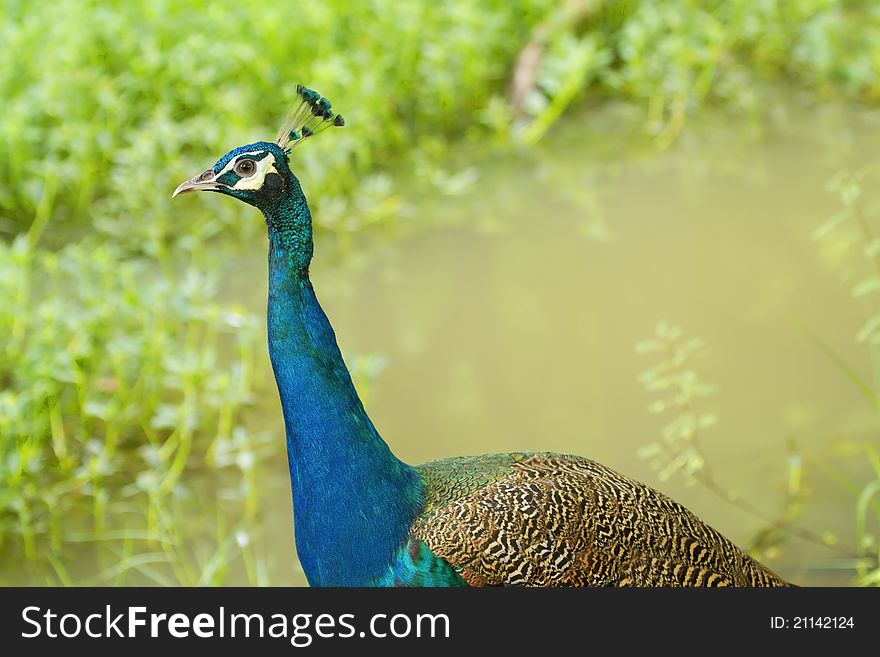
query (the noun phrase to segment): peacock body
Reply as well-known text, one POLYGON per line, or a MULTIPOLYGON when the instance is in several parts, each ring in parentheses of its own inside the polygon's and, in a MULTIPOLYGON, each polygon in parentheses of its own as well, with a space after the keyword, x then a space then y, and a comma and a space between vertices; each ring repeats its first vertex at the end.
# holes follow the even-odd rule
POLYGON ((326 99, 310 89, 297 87, 301 100, 274 142, 257 142, 236 148, 220 158, 213 167, 180 185, 173 195, 196 190, 220 192, 257 207, 265 215, 269 241, 267 322, 269 353, 278 388, 285 425, 298 556, 311 586, 471 586, 504 585, 559 586, 785 586, 785 582, 676 502, 649 487, 582 457, 543 453, 461 457, 412 466, 399 460, 379 435, 357 395, 330 324, 315 295, 308 273, 313 251, 311 215, 300 184, 289 168, 289 152, 304 140, 330 126, 345 124, 326 99))

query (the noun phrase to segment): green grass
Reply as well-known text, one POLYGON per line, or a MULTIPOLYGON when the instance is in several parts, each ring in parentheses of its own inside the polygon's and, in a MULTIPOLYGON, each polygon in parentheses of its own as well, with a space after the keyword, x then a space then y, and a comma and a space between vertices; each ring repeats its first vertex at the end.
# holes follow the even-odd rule
POLYGON ((48 192, 53 196, 50 244, 95 228, 136 250, 154 253, 163 241, 251 230, 231 208, 185 214, 172 209, 168 195, 178 182, 203 168, 232 146, 272 136, 292 96, 296 81, 321 89, 348 118, 350 128, 297 154, 297 166, 313 190, 319 224, 336 231, 356 229, 394 212, 376 174, 418 150, 429 149, 436 167, 443 167, 442 145, 487 137, 487 125, 504 135, 524 128, 527 140, 535 140, 560 117, 567 105, 588 93, 631 97, 645 104, 647 126, 663 145, 676 137, 687 115, 705 102, 729 102, 755 112, 762 108, 755 80, 784 76, 824 94, 839 94, 870 101, 880 99, 880 9, 873 2, 848 0, 671 0, 661 3, 620 0, 565 2, 551 0, 426 2, 375 0, 363 2, 275 3, 244 1, 227 4, 162 0, 115 4, 66 0, 51 5, 6 0, 0 39, 5 54, 0 80, 4 108, 0 116, 0 231, 12 234, 29 226, 48 192), (530 40, 543 46, 519 123, 503 98, 519 52, 530 40))
MULTIPOLYGON (((58 556, 73 532, 93 531, 97 537, 113 531, 129 536, 141 532, 159 542, 173 527, 164 517, 171 500, 185 491, 179 487, 184 468, 195 459, 218 469, 238 462, 251 463, 255 439, 242 424, 242 412, 252 398, 255 353, 261 353, 259 323, 253 316, 213 301, 215 281, 192 267, 166 274, 150 259, 121 259, 119 249, 110 244, 76 243, 55 252, 33 251, 24 235, 9 245, 0 243, 0 327, 5 337, 0 358, 0 479, 4 482, 0 504, 4 556, 14 552, 19 539, 27 563, 45 563, 45 553, 58 556)), ((243 481, 253 483, 245 470, 243 481)))
POLYGON ((63 0, 53 5, 7 2, 0 40, 6 53, 0 75, 0 95, 5 99, 0 124, 2 150, 0 212, 5 230, 16 231, 30 223, 47 186, 57 186, 52 228, 63 230, 73 224, 96 228, 139 249, 154 250, 157 240, 238 230, 235 212, 191 219, 170 207, 170 193, 179 181, 201 170, 234 145, 273 137, 300 81, 321 90, 346 117, 352 128, 338 133, 330 143, 297 153, 298 167, 313 189, 321 189, 322 222, 332 226, 370 204, 371 171, 388 164, 423 138, 458 139, 475 124, 475 112, 503 87, 510 63, 549 0, 527 1, 514 7, 500 0, 479 2, 260 2, 210 3, 163 0, 114 4, 63 0))

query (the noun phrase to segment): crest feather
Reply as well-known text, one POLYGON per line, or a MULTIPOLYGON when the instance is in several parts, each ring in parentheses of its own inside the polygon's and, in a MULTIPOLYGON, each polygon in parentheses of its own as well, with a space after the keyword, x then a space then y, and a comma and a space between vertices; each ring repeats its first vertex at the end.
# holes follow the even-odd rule
POLYGON ((314 90, 298 84, 296 88, 297 94, 300 100, 289 112, 278 133, 276 142, 287 154, 303 141, 330 127, 340 127, 346 125, 343 116, 333 112, 330 101, 314 90))

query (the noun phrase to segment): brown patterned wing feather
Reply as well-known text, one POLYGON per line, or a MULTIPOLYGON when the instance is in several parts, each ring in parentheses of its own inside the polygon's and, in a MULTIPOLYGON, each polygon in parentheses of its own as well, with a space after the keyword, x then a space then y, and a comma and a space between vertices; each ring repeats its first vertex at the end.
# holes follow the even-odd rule
POLYGON ((415 521, 411 534, 425 542, 434 553, 449 562, 471 586, 500 585, 551 586, 786 586, 785 582, 679 504, 652 489, 585 458, 552 454, 512 454, 444 460, 420 466, 427 485, 424 514, 415 521))

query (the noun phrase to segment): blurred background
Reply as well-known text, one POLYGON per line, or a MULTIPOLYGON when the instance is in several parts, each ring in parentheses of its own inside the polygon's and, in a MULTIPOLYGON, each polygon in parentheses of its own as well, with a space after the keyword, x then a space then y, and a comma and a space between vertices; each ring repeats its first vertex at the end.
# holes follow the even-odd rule
POLYGON ((782 575, 801 585, 876 585, 880 504, 880 110, 880 5, 870 0, 492 0, 230 3, 160 0, 120 3, 59 0, 50 4, 4 0, 0 30, 0 583, 45 585, 305 585, 295 557, 283 425, 265 346, 265 228, 256 210, 213 194, 170 199, 172 189, 236 145, 273 137, 300 81, 328 96, 349 123, 295 151, 292 164, 311 202, 317 230, 313 278, 374 423, 402 459, 414 463, 460 454, 546 449, 589 456, 670 494, 782 575))

